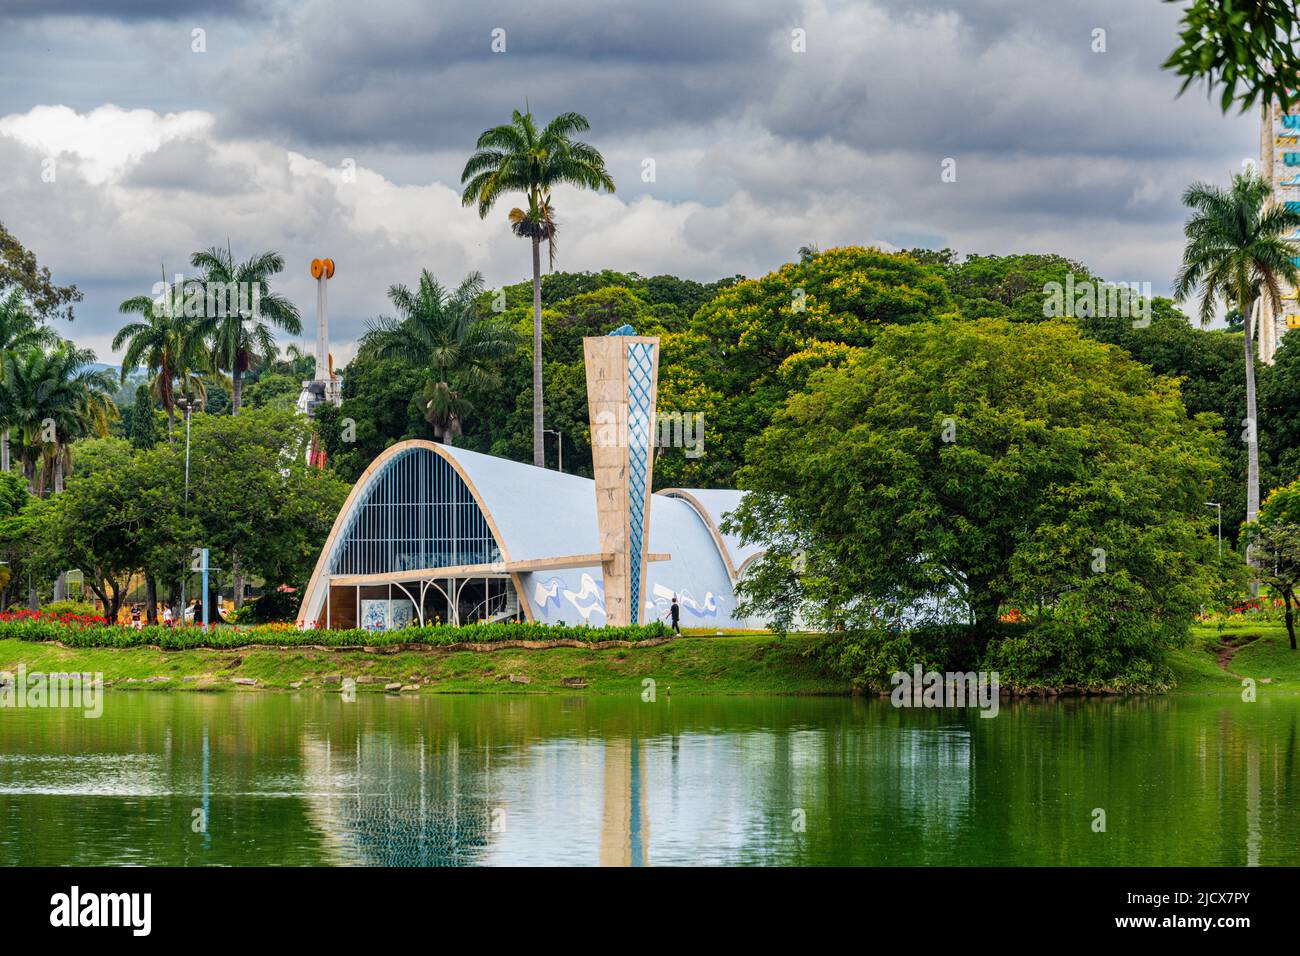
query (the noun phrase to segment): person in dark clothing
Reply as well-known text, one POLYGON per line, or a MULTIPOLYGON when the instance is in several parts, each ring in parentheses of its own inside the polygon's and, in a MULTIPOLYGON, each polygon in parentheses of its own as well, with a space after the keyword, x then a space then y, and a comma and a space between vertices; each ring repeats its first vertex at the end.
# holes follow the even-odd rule
POLYGON ((669 609, 669 613, 671 617, 671 625, 673 632, 680 636, 681 633, 679 624, 680 614, 680 607, 675 595, 669 609))

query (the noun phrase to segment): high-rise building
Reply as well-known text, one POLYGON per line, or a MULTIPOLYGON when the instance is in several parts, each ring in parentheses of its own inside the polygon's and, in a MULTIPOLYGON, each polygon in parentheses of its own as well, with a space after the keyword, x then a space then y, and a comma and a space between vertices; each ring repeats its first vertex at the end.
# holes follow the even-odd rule
MULTIPOLYGON (((1272 200, 1300 211, 1300 102, 1294 103, 1285 113, 1277 102, 1265 105, 1261 112, 1260 175, 1272 186, 1272 200)), ((1260 360, 1271 364, 1282 337, 1288 329, 1300 328, 1300 299, 1295 288, 1285 285, 1281 299, 1281 310, 1278 314, 1268 301, 1261 299, 1257 307, 1258 326, 1257 349, 1260 360)), ((1300 230, 1287 238, 1300 241, 1300 230)), ((1300 256, 1296 260, 1300 266, 1300 256)))

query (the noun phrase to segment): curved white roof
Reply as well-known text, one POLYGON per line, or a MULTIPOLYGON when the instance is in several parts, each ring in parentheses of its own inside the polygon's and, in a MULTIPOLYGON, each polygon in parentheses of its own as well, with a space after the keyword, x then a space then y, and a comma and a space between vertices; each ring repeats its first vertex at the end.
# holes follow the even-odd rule
POLYGON ((511 561, 522 561, 568 555, 600 552, 593 480, 447 445, 441 445, 438 450, 458 464, 471 485, 481 497, 485 509, 491 516, 502 539, 500 543, 511 561))
POLYGON ((764 549, 759 544, 742 544, 739 536, 721 531, 723 522, 727 515, 737 508, 745 495, 743 491, 724 489, 694 489, 672 488, 655 493, 659 495, 680 498, 702 512, 707 523, 711 523, 729 559, 734 577, 749 559, 761 553, 764 549))
MULTIPOLYGON (((358 480, 341 511, 323 549, 300 612, 300 622, 320 620, 330 578, 331 556, 344 540, 351 515, 368 500, 372 488, 401 455, 415 450, 434 454, 450 462, 465 481, 485 517, 505 561, 514 563, 599 554, 600 549, 593 480, 458 448, 415 439, 391 446, 377 457, 358 480)), ((652 561, 648 567, 645 619, 662 616, 675 595, 682 605, 684 626, 735 626, 745 624, 735 616, 734 582, 740 565, 761 548, 741 545, 735 535, 721 535, 717 525, 741 500, 742 492, 719 490, 675 490, 652 495, 649 528, 649 552, 669 555, 668 560, 652 561)), ((528 602, 533 620, 603 623, 604 609, 601 571, 599 566, 518 571, 521 599, 528 602)))

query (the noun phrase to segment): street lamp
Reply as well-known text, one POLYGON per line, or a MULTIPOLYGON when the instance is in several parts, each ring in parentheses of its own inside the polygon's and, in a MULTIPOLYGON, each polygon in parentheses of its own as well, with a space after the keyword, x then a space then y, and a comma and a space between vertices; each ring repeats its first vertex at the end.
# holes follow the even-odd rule
POLYGON ((563 474, 563 461, 562 454, 563 434, 557 430, 544 428, 543 433, 552 434, 556 436, 557 440, 558 470, 563 474))
MULTIPOLYGON (((186 441, 184 491, 184 511, 188 516, 188 496, 190 465, 190 414, 197 402, 189 397, 183 397, 176 400, 176 405, 182 409, 184 413, 186 429, 186 441)), ((185 598, 186 582, 188 575, 188 571, 182 575, 181 586, 180 623, 183 627, 185 621, 185 613, 186 603, 185 598)))
POLYGON ((1217 535, 1218 541, 1218 556, 1221 560, 1222 554, 1222 507, 1221 503, 1215 502, 1205 502, 1206 507, 1215 507, 1217 512, 1218 531, 1217 535))

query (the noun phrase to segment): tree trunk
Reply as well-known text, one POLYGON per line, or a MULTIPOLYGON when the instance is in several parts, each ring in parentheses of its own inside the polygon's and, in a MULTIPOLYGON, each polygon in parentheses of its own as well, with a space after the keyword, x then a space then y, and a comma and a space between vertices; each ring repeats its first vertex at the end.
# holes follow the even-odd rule
POLYGON ((545 467, 544 448, 543 382, 542 363, 542 315, 540 259, 540 239, 534 235, 532 242, 533 292, 533 462, 536 467, 545 467))
MULTIPOLYGON (((174 420, 175 410, 174 405, 169 405, 167 409, 168 423, 168 440, 169 444, 174 443, 174 420)), ((150 407, 148 410, 151 414, 152 410, 150 407)))
POLYGON ((242 373, 237 367, 232 373, 232 386, 231 413, 236 416, 241 409, 242 401, 242 373))
MULTIPOLYGON (((1258 511, 1260 495, 1259 479, 1258 423, 1257 419, 1253 337, 1257 333, 1258 317, 1252 322, 1250 307, 1243 301, 1238 305, 1242 312, 1246 390, 1246 413, 1245 432, 1247 441, 1248 461, 1246 522, 1254 522, 1258 511)), ((1252 596, 1257 596, 1259 589, 1258 576, 1252 572, 1251 585, 1252 596)), ((1254 567, 1254 558, 1248 546, 1247 551, 1247 563, 1254 567)))
POLYGON ((1283 592, 1285 607, 1285 621, 1288 633, 1290 644, 1290 649, 1294 651, 1297 650, 1297 640, 1294 625, 1292 598, 1292 594, 1289 590, 1283 592))
POLYGON ((244 580, 239 558, 238 553, 232 550, 231 559, 232 580, 234 593, 233 602, 236 610, 242 607, 243 600, 244 580))
POLYGON ((0 471, 10 472, 10 450, 9 437, 10 433, 8 429, 4 429, 0 436, 0 471))
POLYGON ((146 623, 150 625, 156 625, 158 622, 157 607, 157 583, 155 577, 151 574, 146 574, 145 578, 146 584, 146 623))

